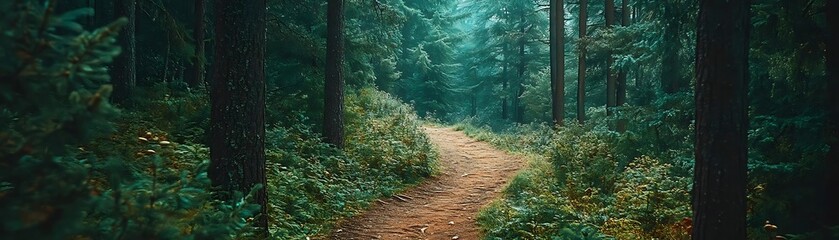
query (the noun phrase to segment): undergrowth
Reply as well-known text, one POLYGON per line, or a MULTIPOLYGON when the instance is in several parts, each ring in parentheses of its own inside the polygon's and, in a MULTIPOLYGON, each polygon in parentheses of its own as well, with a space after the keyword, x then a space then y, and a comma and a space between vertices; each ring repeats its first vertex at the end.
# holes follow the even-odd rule
POLYGON ((367 207, 372 200, 384 196, 388 196, 431 175, 436 163, 437 155, 426 135, 420 131, 420 123, 409 107, 386 94, 372 89, 364 89, 348 96, 346 112, 347 116, 346 145, 344 152, 339 152, 320 141, 319 136, 304 124, 297 124, 290 127, 275 127, 269 133, 267 157, 270 164, 268 182, 272 235, 280 239, 304 239, 308 236, 325 233, 336 220, 354 214, 367 207))
MULTIPOLYGON (((690 194, 693 176, 692 105, 689 94, 677 94, 662 97, 650 106, 620 108, 618 117, 628 119, 629 127, 624 134, 610 130, 608 126, 616 122, 616 118, 606 118, 603 109, 590 109, 587 115, 592 117, 584 126, 570 122, 557 130, 546 124, 509 125, 507 129, 492 128, 477 119, 467 119, 455 125, 456 129, 464 131, 468 135, 512 152, 519 152, 532 157, 531 166, 520 173, 507 188, 503 198, 482 211, 478 220, 488 239, 689 239, 691 223, 690 194)), ((821 174, 818 169, 803 166, 818 166, 826 151, 812 140, 795 142, 778 129, 786 120, 771 116, 752 116, 750 133, 748 216, 747 228, 749 239, 765 239, 779 236, 789 239, 831 239, 836 237, 839 226, 825 227, 813 226, 812 217, 802 217, 803 211, 812 216, 817 215, 820 207, 806 201, 819 194, 810 190, 790 187, 798 182, 818 181, 821 174)), ((802 117, 796 119, 798 125, 812 124, 817 117, 808 118, 802 117)))

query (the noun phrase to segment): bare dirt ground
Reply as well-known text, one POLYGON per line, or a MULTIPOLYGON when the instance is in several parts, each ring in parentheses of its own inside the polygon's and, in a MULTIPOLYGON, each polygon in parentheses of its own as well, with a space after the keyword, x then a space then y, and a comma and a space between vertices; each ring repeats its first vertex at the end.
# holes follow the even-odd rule
POLYGON ((427 127, 423 128, 440 151, 440 173, 417 186, 391 198, 375 202, 368 211, 339 224, 330 239, 479 239, 482 234, 475 220, 479 210, 498 196, 516 171, 525 164, 525 160, 510 155, 483 142, 479 142, 467 137, 464 133, 447 128, 427 127))

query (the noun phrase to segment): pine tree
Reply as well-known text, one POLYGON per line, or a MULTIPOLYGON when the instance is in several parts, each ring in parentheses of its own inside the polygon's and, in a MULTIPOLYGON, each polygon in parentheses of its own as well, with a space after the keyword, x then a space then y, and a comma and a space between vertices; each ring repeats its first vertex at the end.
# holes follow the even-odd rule
MULTIPOLYGON (((612 49, 608 50, 605 68, 606 82, 606 110, 607 116, 613 116, 614 107, 616 106, 616 79, 613 73, 614 58, 612 55, 612 49)), ((605 17, 605 24, 607 30, 611 29, 614 24, 615 20, 615 7, 614 0, 606 0, 604 13, 605 17)))
POLYGON ((587 13, 587 0, 579 0, 579 35, 578 46, 579 50, 578 61, 578 75, 577 98, 577 119, 580 124, 584 124, 586 117, 585 101, 586 91, 586 41, 587 13))
POLYGON ((565 80, 564 71, 565 65, 564 28, 565 24, 564 3, 562 0, 552 0, 551 3, 550 21, 551 27, 550 31, 551 35, 551 83, 552 111, 552 119, 554 123, 560 126, 564 123, 564 108, 565 80))

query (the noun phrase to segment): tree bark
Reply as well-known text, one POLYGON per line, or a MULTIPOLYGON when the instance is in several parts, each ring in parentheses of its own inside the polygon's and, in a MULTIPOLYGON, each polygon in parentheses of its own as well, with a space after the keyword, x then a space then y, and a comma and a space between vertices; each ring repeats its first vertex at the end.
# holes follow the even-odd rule
POLYGON ((577 101, 577 119, 580 124, 584 124, 586 119, 585 100, 586 91, 585 90, 586 60, 586 44, 587 10, 587 0, 580 0, 579 15, 579 37, 578 46, 580 52, 578 62, 578 78, 577 101))
MULTIPOLYGON (((607 116, 613 116, 614 107, 616 106, 616 79, 613 73, 612 65, 614 64, 614 60, 611 49, 608 51, 606 64, 605 68, 606 74, 606 110, 607 116)), ((606 29, 611 29, 614 24, 615 20, 615 11, 614 0, 606 0, 604 13, 605 17, 605 23, 606 29)))
POLYGON ((126 25, 121 29, 117 39, 118 43, 122 50, 121 54, 115 58, 112 67, 112 82, 114 87, 113 100, 117 103, 121 103, 125 104, 130 102, 131 94, 136 85, 136 41, 135 34, 136 18, 135 14, 136 8, 136 0, 116 0, 114 3, 114 12, 117 17, 125 17, 128 21, 126 25))
POLYGON ((204 82, 205 68, 206 64, 205 53, 205 26, 204 22, 205 18, 205 0, 195 0, 194 7, 193 37, 195 42, 195 54, 190 65, 188 72, 189 77, 186 83, 190 86, 198 86, 204 82))
POLYGON ((344 143, 343 134, 344 129, 343 122, 343 97, 344 87, 343 70, 344 48, 344 0, 328 0, 327 25, 327 52, 326 69, 325 92, 324 133, 326 142, 342 149, 344 143))
POLYGON ((564 25, 564 0, 551 0, 550 13, 550 26, 551 74, 552 118, 555 125, 562 126, 564 121, 564 105, 565 79, 564 72, 565 66, 564 25))
POLYGON ((507 94, 509 82, 508 73, 508 65, 507 56, 508 47, 505 42, 504 48, 502 52, 503 57, 502 68, 502 88, 501 90, 502 94, 501 99, 502 97, 501 104, 501 116, 503 120, 509 119, 509 113, 507 97, 509 95, 507 94))
POLYGON ((521 102, 521 98, 524 92, 525 76, 526 69, 527 65, 526 52, 526 37, 525 39, 526 32, 525 23, 524 25, 525 18, 523 14, 520 19, 520 27, 519 32, 521 36, 518 41, 518 50, 519 62, 517 68, 517 77, 518 81, 516 85, 516 90, 513 94, 514 121, 518 123, 524 123, 524 107, 521 102))
POLYGON ((667 0, 664 5, 664 10, 665 28, 663 40, 663 54, 661 76, 660 78, 662 90, 666 93, 676 93, 684 90, 686 86, 686 80, 682 75, 679 58, 679 51, 683 46, 680 35, 681 23, 679 19, 679 14, 681 14, 678 10, 679 3, 674 0, 667 0))
POLYGON ((749 8, 749 1, 701 0, 698 23, 696 55, 696 75, 697 83, 695 92, 696 114, 695 170, 693 196, 693 216, 692 239, 746 239, 747 150, 748 110, 747 94, 749 73, 748 68, 748 32, 750 27, 749 8))
POLYGON ((253 202, 262 206, 259 214, 252 224, 261 229, 260 233, 267 237, 267 217, 266 170, 264 146, 265 134, 264 122, 265 114, 265 75, 264 71, 266 28, 266 0, 215 0, 215 49, 216 59, 213 74, 213 84, 211 88, 210 151, 211 162, 208 173, 213 185, 217 188, 222 199, 229 199, 234 191, 249 193, 257 184, 262 186, 253 197, 253 202))
POLYGON ((839 76, 839 69, 835 69, 839 64, 839 34, 839 1, 832 0, 826 1, 825 14, 827 18, 828 28, 826 46, 826 64, 828 85, 826 106, 828 107, 828 124, 829 132, 828 141, 829 149, 826 160, 825 179, 824 183, 825 188, 823 192, 826 197, 823 203, 825 206, 823 226, 828 227, 839 225, 839 205, 835 204, 839 201, 839 195, 835 194, 839 191, 839 157, 839 103, 839 76))

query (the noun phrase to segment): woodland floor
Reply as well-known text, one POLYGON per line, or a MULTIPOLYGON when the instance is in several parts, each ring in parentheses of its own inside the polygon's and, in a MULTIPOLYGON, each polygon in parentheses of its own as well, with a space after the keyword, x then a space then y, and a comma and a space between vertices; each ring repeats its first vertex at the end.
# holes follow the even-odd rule
POLYGON ((476 222, 476 217, 480 209, 498 196, 516 171, 526 163, 522 158, 510 155, 483 142, 479 142, 468 137, 464 133, 448 128, 425 126, 424 130, 430 137, 432 142, 436 145, 440 154, 440 173, 417 186, 388 199, 375 202, 368 211, 338 224, 330 239, 480 239, 481 232, 476 222))

